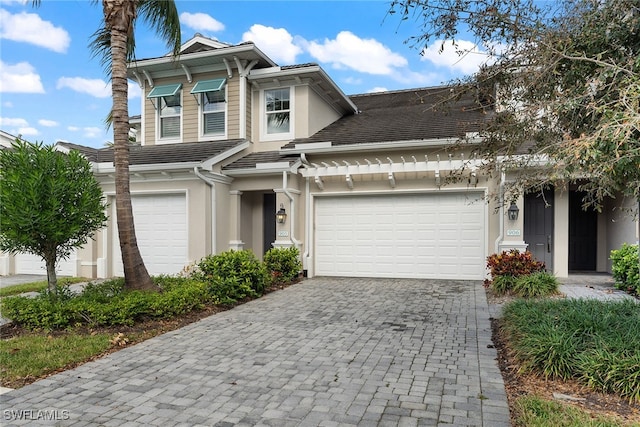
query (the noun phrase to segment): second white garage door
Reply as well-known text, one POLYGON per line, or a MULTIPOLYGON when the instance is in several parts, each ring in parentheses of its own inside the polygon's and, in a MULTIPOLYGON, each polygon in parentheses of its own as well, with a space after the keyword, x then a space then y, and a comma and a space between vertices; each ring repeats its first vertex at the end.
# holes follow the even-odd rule
MULTIPOLYGON (((180 272, 188 262, 186 198, 184 194, 158 194, 132 196, 132 204, 137 241, 142 256, 150 275, 175 274, 180 272)), ((113 276, 124 276, 116 224, 113 228, 113 276)), ((115 200, 111 209, 115 224, 115 200)))
POLYGON ((315 202, 315 259, 316 275, 360 277, 468 279, 479 280, 484 278, 486 250, 486 205, 483 201, 483 193, 475 192, 454 193, 352 196, 338 197, 316 197, 315 202))

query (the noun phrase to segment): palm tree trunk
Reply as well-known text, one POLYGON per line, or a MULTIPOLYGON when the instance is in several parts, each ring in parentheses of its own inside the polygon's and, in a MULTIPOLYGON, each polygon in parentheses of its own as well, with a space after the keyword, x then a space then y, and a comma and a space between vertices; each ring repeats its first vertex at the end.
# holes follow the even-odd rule
POLYGON ((126 73, 127 49, 127 39, 131 24, 135 15, 136 1, 120 0, 103 0, 103 7, 105 15, 105 22, 110 26, 111 36, 111 50, 112 94, 113 98, 112 117, 113 122, 115 155, 114 157, 117 223, 125 278, 125 287, 129 289, 142 289, 157 290, 149 275, 138 248, 135 231, 130 192, 129 159, 129 145, 128 140, 129 128, 128 105, 128 86, 126 73))

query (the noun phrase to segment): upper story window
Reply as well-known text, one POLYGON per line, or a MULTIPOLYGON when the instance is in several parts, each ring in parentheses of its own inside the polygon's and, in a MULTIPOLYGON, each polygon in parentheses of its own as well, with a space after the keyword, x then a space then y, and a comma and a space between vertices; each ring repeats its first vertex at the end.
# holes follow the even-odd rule
POLYGON ((206 136, 225 136, 226 132, 226 96, 225 79, 215 79, 213 80, 201 81, 197 82, 191 92, 194 96, 199 97, 198 102, 200 106, 201 116, 201 135, 206 136))
POLYGON ((290 88, 279 88, 281 89, 264 90, 264 96, 266 119, 266 135, 287 134, 291 132, 291 103, 290 88))
POLYGON ((174 140, 180 138, 181 132, 182 97, 180 91, 182 84, 170 84, 172 85, 155 86, 146 97, 152 100, 156 99, 155 104, 157 112, 157 131, 160 139, 169 139, 174 140))
POLYGON ((180 138, 180 132, 181 102, 181 94, 179 93, 169 97, 163 97, 161 101, 160 118, 160 138, 180 138))

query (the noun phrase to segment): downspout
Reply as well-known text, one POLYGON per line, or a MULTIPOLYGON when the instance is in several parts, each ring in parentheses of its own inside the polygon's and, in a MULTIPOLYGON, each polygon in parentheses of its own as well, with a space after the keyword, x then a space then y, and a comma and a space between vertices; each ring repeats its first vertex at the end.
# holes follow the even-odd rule
POLYGON ((506 177, 505 171, 501 171, 501 176, 499 188, 499 206, 500 210, 499 215, 499 234, 495 242, 495 248, 494 246, 495 253, 499 253, 499 246, 502 241, 504 237, 504 188, 506 177))
POLYGON ((290 201, 291 211, 290 230, 291 228, 290 237, 291 241, 297 246, 300 247, 303 243, 296 239, 294 235, 295 229, 295 219, 296 215, 294 199, 293 195, 288 191, 288 178, 287 171, 283 171, 283 187, 282 192, 288 197, 290 201))
POLYGON ((194 170, 194 174, 200 179, 210 186, 211 190, 211 255, 216 253, 216 194, 215 182, 205 176, 199 171, 199 167, 195 165, 194 170))

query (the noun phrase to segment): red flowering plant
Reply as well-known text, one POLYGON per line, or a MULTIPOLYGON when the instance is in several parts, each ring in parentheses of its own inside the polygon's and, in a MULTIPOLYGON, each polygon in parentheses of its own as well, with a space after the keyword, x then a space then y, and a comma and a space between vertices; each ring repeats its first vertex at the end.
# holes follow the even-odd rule
POLYGON ((490 270, 491 280, 485 279, 485 286, 489 286, 497 276, 508 276, 514 278, 546 270, 543 262, 537 261, 529 251, 521 252, 515 248, 510 250, 494 254, 487 257, 487 268, 490 270))

